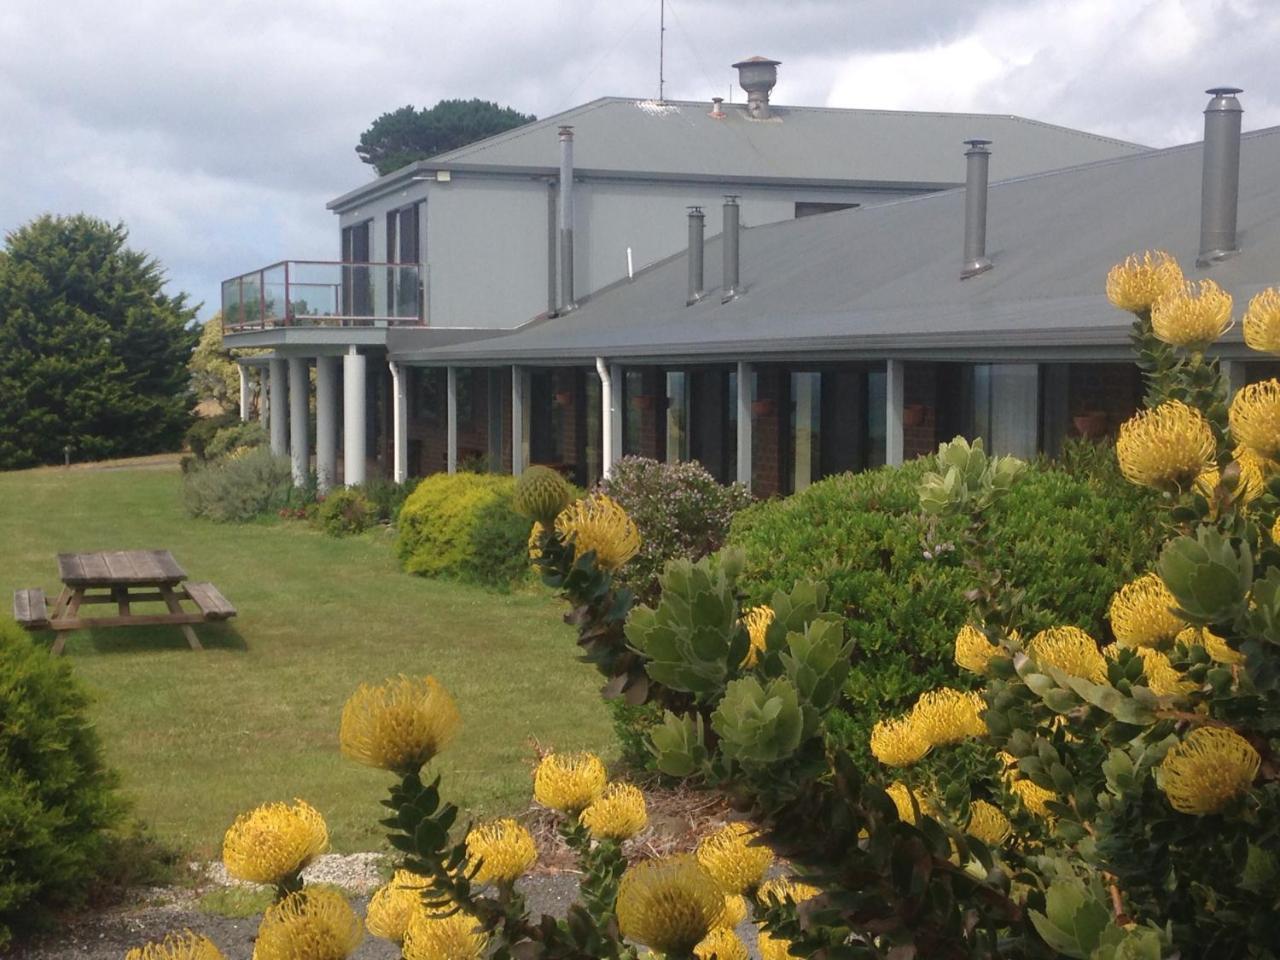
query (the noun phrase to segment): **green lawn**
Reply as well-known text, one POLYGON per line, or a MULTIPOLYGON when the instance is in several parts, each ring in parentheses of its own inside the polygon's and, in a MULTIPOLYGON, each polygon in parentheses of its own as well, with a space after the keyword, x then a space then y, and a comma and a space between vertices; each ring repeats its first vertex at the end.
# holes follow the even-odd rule
POLYGON ((612 750, 612 740, 593 669, 574 660, 573 636, 557 603, 540 591, 503 595, 482 589, 425 580, 400 573, 386 531, 336 541, 300 523, 224 525, 186 518, 180 504, 180 474, 170 466, 95 470, 50 469, 0 474, 0 590, 41 585, 52 597, 57 591, 55 556, 58 551, 170 548, 192 578, 213 581, 240 611, 231 624, 196 627, 207 649, 193 654, 176 628, 102 630, 70 634, 66 654, 97 697, 95 717, 108 754, 140 816, 159 836, 201 856, 217 852, 225 828, 238 812, 262 801, 302 796, 326 814, 336 851, 379 849, 379 801, 390 776, 340 758, 336 734, 341 707, 354 685, 399 673, 433 673, 454 693, 464 718, 463 730, 439 763, 449 797, 477 815, 522 809, 529 799, 529 738, 558 748, 612 750))

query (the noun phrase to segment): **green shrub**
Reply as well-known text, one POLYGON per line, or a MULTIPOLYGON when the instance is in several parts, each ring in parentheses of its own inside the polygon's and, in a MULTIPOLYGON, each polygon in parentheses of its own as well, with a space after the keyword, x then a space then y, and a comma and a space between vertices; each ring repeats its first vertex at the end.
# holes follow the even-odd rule
POLYGON ((528 575, 527 544, 532 522, 516 513, 512 505, 515 480, 511 476, 462 473, 433 475, 422 481, 406 500, 399 514, 397 550, 406 570, 425 576, 451 577, 482 584, 507 586, 528 575))
POLYGON ((330 492, 319 504, 317 512, 317 520, 324 532, 331 536, 338 537, 357 534, 369 528, 376 520, 375 509, 367 496, 358 488, 350 488, 342 487, 330 492))
POLYGON ((288 458, 275 456, 266 448, 257 448, 236 456, 230 456, 208 464, 195 466, 184 477, 184 500, 190 515, 222 522, 244 522, 278 510, 289 504, 292 493, 291 467, 288 458))
MULTIPOLYGON (((729 541, 746 549, 748 561, 742 584, 752 603, 768 603, 776 590, 787 590, 799 579, 830 584, 829 609, 846 615, 854 647, 852 672, 846 685, 848 721, 837 723, 853 750, 865 760, 869 730, 875 720, 910 705, 922 691, 943 684, 971 686, 972 675, 962 675, 952 660, 954 635, 971 614, 965 594, 971 582, 955 551, 962 527, 953 519, 931 525, 920 513, 917 487, 929 464, 923 459, 900 467, 829 478, 792 497, 758 504, 738 514, 729 541)), ((1010 588, 1024 590, 1028 620, 1020 626, 1024 637, 1051 625, 1075 624, 1102 641, 1110 635, 1104 614, 1115 589, 1152 565, 1161 536, 1153 497, 1100 470, 1084 479, 1042 461, 991 512, 991 533, 996 553, 991 562, 999 568, 1018 572, 1010 588)))
POLYGON ((619 580, 643 601, 653 600, 658 592, 657 579, 668 561, 679 558, 695 561, 718 550, 725 542, 734 514, 752 502, 750 493, 741 484, 722 485, 700 464, 693 461, 671 464, 640 457, 624 457, 616 463, 610 477, 601 483, 600 489, 621 504, 636 524, 641 537, 641 550, 619 574, 619 580))
POLYGON ((120 822, 125 808, 113 792, 115 778, 103 763, 99 741, 86 715, 88 697, 72 675, 70 665, 33 645, 27 635, 11 621, 0 620, 0 949, 18 932, 44 923, 49 910, 83 903, 106 862, 110 841, 108 830, 120 822))
POLYGON ((242 421, 238 420, 217 430, 204 447, 204 460, 214 460, 245 449, 266 446, 269 439, 266 431, 259 422, 251 421, 242 421))
POLYGON ((209 417, 198 418, 187 430, 184 437, 185 443, 195 457, 202 461, 210 458, 207 448, 218 432, 240 422, 237 413, 224 413, 209 417))
POLYGON ((372 506, 375 518, 381 522, 396 523, 401 509, 406 499, 421 482, 420 478, 411 478, 399 483, 381 476, 374 476, 360 487, 372 506))

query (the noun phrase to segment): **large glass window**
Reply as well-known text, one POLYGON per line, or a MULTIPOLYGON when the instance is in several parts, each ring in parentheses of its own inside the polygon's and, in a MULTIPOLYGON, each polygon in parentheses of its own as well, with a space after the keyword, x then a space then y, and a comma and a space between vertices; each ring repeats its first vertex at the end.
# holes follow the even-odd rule
POLYGON ((792 491, 799 492, 821 477, 821 450, 822 374, 815 372, 792 372, 791 377, 793 452, 792 467, 792 491))

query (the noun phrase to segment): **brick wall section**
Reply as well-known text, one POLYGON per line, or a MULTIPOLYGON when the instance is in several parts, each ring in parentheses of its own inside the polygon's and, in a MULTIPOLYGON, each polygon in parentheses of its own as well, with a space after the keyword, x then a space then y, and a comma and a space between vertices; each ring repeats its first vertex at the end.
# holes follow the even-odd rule
POLYGON ((904 365, 904 461, 936 452, 939 442, 937 434, 937 406, 938 394, 937 385, 938 363, 909 363, 904 365), (920 421, 908 426, 907 420, 920 421))
POLYGON ((786 493, 784 471, 787 458, 783 447, 789 433, 789 372, 779 367, 761 366, 757 368, 756 392, 752 407, 752 491, 756 497, 765 498, 786 493))
POLYGON ((1102 427, 1107 435, 1114 436, 1120 424, 1131 417, 1141 405, 1143 386, 1140 372, 1134 364, 1077 364, 1069 364, 1068 385, 1068 409, 1072 422, 1067 425, 1067 436, 1080 436, 1081 432, 1074 419, 1089 414, 1098 413, 1106 415, 1102 427))

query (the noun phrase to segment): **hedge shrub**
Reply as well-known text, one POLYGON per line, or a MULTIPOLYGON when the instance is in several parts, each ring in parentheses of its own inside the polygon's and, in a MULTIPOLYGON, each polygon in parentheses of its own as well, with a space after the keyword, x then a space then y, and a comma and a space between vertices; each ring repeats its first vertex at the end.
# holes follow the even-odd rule
POLYGON ((657 578, 669 560, 680 558, 695 561, 714 552, 724 545, 734 514, 752 502, 751 493, 741 484, 722 485, 699 463, 692 461, 670 464, 647 458, 629 456, 618 460, 610 476, 600 484, 600 489, 621 504, 636 524, 641 537, 641 550, 620 573, 620 579, 644 601, 656 598, 657 578))
POLYGON ((330 492, 318 506, 317 519, 321 528, 330 536, 339 537, 361 533, 375 523, 377 518, 374 505, 360 489, 343 487, 330 492))
MULTIPOLYGON (((830 585, 829 609, 845 613, 855 645, 853 670, 846 688, 849 723, 843 731, 855 753, 867 759, 866 742, 874 720, 908 707, 923 691, 943 684, 971 686, 973 675, 962 674, 952 660, 954 635, 970 613, 964 594, 971 584, 953 549, 958 528, 955 520, 932 529, 919 512, 917 486, 929 463, 924 458, 904 466, 829 478, 790 498, 760 503, 736 515, 729 541, 746 549, 749 564, 742 581, 752 603, 767 603, 775 590, 789 590, 798 579, 818 580, 830 585)), ((1113 591, 1153 564, 1161 536, 1154 498, 1097 466, 1088 477, 1075 476, 1060 467, 1040 461, 992 513, 993 563, 1012 573, 1011 588, 1025 590, 1030 617, 1021 629, 1025 636, 1055 624, 1075 624, 1105 643, 1110 637, 1104 614, 1113 591)))
POLYGON ((244 522, 288 506, 294 496, 289 458, 274 456, 268 448, 260 447, 207 464, 195 464, 184 476, 184 499, 187 510, 191 515, 221 522, 244 522))
POLYGON ((245 450, 268 445, 269 440, 267 432, 261 424, 255 421, 238 421, 218 429, 204 446, 204 459, 213 460, 245 450))
POLYGON ((229 412, 207 417, 198 418, 186 431, 183 439, 191 452, 198 460, 203 461, 209 458, 207 446, 219 432, 240 422, 237 414, 229 412))
POLYGON ((500 475, 460 473, 434 475, 422 481, 404 502, 399 515, 397 550, 406 570, 423 576, 448 577, 495 586, 507 586, 528 576, 527 544, 532 522, 516 513, 512 506, 515 478, 500 475))
POLYGON ((110 839, 107 831, 119 824, 125 812, 123 803, 114 793, 115 778, 103 762, 98 738, 86 715, 88 696, 72 675, 69 662, 52 658, 11 621, 0 619, 0 952, 16 933, 48 921, 50 909, 76 905, 84 900, 107 861, 110 839))

